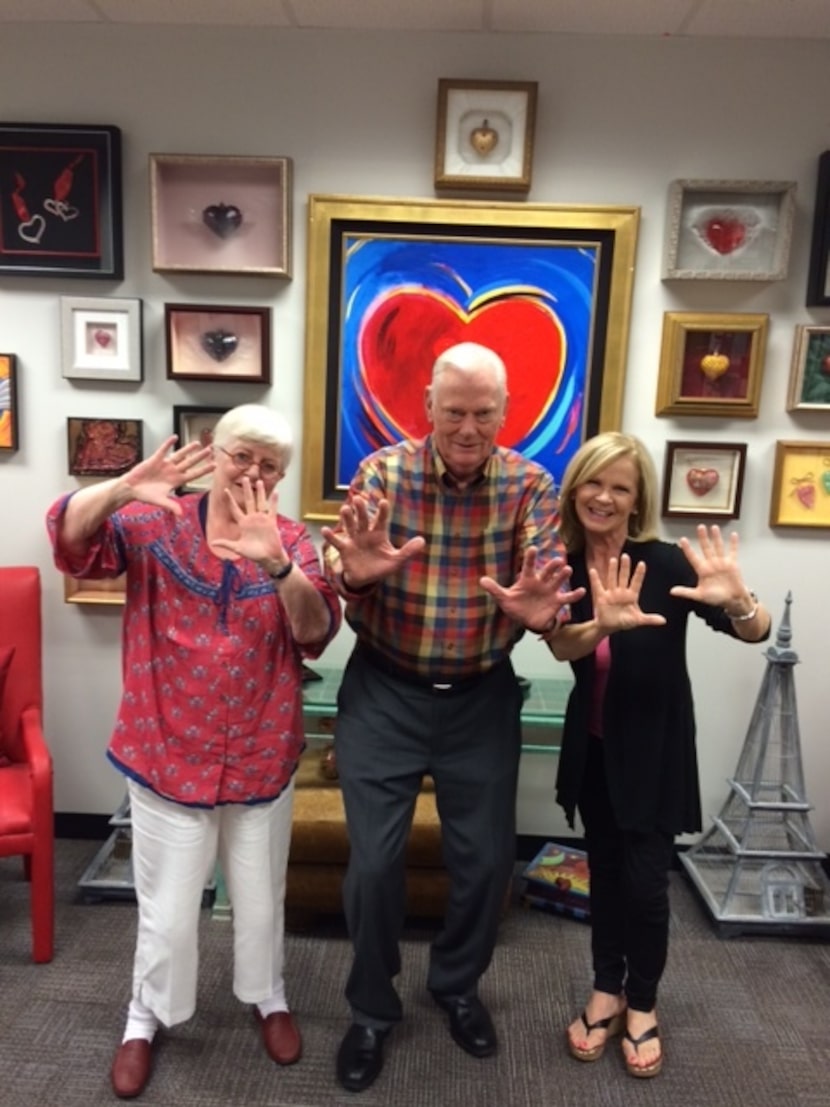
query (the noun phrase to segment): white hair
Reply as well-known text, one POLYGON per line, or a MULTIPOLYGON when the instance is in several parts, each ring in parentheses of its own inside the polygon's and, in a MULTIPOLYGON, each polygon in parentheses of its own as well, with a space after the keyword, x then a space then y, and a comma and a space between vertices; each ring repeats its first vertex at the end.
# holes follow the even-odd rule
POLYGON ((215 446, 222 447, 231 440, 241 440, 272 448, 279 453, 283 468, 287 468, 292 455, 293 445, 293 436, 290 426, 284 416, 278 412, 263 405, 255 404, 244 404, 230 409, 219 420, 214 428, 213 441, 215 446))

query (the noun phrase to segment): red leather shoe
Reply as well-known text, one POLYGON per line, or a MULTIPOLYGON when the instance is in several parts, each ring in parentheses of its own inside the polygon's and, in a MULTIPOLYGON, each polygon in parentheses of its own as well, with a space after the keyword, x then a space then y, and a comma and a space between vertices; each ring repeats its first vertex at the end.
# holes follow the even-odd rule
POLYGON ((117 1097, 124 1098, 135 1098, 141 1094, 150 1078, 152 1066, 152 1043, 144 1039, 132 1039, 123 1043, 116 1052, 111 1071, 112 1087, 117 1097))
POLYGON ((263 1042, 267 1053, 272 1060, 281 1065, 290 1065, 299 1060, 302 1050, 302 1043, 300 1033, 291 1013, 287 1011, 276 1012, 266 1017, 262 1016, 257 1007, 253 1007, 254 1014, 261 1026, 263 1042))

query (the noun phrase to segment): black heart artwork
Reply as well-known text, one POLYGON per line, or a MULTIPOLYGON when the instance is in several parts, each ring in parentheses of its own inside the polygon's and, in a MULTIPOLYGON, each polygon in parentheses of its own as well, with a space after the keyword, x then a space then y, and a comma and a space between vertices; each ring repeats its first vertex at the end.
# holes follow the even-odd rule
POLYGON ((243 219, 242 211, 235 205, 228 205, 222 202, 204 207, 202 214, 202 218, 205 225, 221 238, 226 238, 238 230, 242 223, 243 219))
POLYGON ((221 329, 201 333, 201 343, 203 348, 216 362, 222 362, 234 353, 238 345, 238 337, 231 332, 221 329))

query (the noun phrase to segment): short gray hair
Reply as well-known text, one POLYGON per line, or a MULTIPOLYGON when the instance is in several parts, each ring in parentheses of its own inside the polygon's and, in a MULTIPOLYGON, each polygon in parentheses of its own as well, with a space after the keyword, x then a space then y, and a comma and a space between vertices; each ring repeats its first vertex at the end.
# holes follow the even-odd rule
POLYGON ((271 448, 278 452, 284 469, 288 467, 293 452, 293 436, 290 426, 284 416, 275 410, 259 404, 245 404, 230 409, 219 420, 214 428, 213 444, 220 448, 233 439, 242 440, 271 448))
POLYGON ((507 394, 507 370, 502 358, 490 348, 474 342, 464 342, 453 346, 442 352, 435 361, 432 372, 432 386, 436 383, 438 378, 447 370, 455 370, 465 373, 488 371, 493 373, 496 385, 502 396, 507 394))

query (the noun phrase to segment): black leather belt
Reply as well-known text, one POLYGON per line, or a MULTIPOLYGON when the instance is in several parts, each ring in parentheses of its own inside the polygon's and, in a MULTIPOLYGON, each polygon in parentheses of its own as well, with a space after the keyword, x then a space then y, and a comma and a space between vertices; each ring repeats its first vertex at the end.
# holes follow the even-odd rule
POLYGON ((375 649, 361 643, 356 648, 356 653, 371 666, 391 677, 409 685, 433 692, 438 695, 459 694, 473 689, 510 661, 506 659, 487 670, 464 677, 442 680, 438 680, 409 671, 397 665, 375 649))

